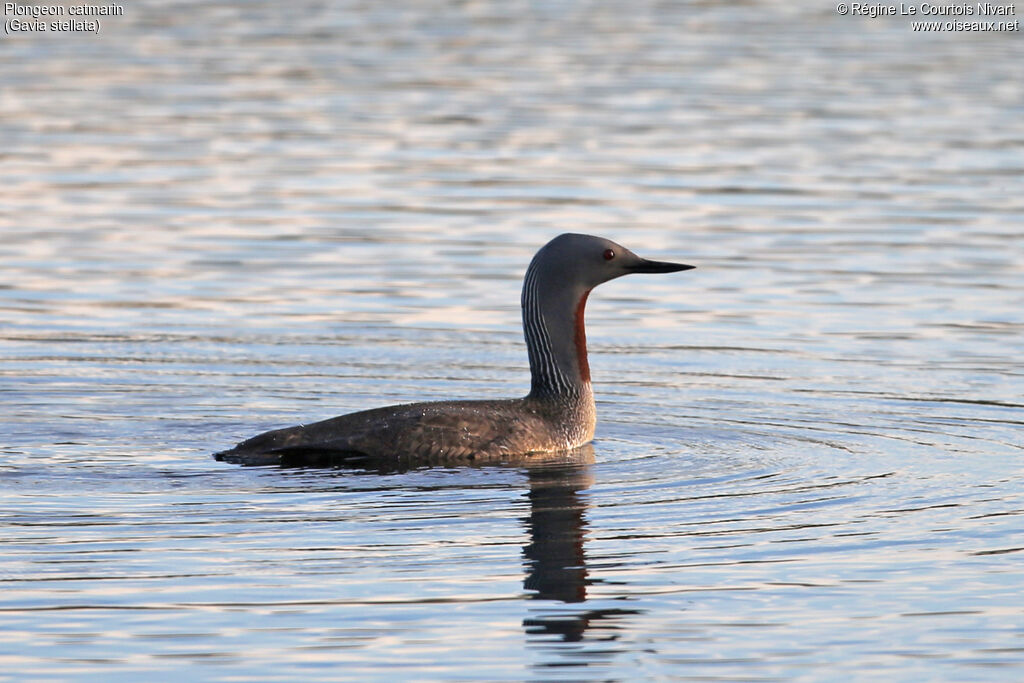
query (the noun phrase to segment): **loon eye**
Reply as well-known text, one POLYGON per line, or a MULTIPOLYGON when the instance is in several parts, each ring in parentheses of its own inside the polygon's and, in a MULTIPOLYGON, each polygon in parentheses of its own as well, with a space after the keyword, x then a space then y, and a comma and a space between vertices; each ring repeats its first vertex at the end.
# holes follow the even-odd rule
POLYGON ((607 261, 614 259, 616 255, 615 251, 611 249, 606 249, 603 253, 603 258, 607 261))

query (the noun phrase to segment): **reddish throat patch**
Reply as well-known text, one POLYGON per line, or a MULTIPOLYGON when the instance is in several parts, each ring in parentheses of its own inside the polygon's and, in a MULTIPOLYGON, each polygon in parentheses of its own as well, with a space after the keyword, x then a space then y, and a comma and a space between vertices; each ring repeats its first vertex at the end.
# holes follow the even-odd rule
POLYGON ((584 318, 584 313, 585 307, 590 290, 587 290, 581 297, 577 305, 575 313, 575 321, 574 339, 580 376, 582 381, 586 382, 590 382, 590 373, 587 353, 584 318))

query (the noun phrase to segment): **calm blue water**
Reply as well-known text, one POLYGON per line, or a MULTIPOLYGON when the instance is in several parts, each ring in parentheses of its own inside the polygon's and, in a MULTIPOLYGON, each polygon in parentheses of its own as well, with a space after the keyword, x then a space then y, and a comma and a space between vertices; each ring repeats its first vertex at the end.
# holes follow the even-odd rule
POLYGON ((840 16, 818 3, 292 3, 131 3, 97 35, 5 35, 0 56, 0 678, 16 680, 525 680, 1020 680, 1024 675, 1024 130, 1024 46, 1018 32, 915 34, 904 18, 840 16), (404 400, 522 395, 529 383, 517 309, 521 277, 536 248, 564 230, 606 235, 647 256, 698 264, 694 272, 616 280, 592 294, 587 325, 600 422, 592 451, 541 468, 438 468, 388 473, 240 468, 215 462, 208 455, 258 431, 404 400))

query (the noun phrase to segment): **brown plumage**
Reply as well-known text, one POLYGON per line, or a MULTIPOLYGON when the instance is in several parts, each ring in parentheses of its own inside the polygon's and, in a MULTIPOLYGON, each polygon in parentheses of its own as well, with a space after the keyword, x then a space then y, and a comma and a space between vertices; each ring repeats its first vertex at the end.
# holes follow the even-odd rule
POLYGON ((461 462, 498 461, 505 457, 530 453, 555 452, 575 447, 579 437, 574 431, 592 422, 573 414, 574 405, 559 407, 545 401, 523 398, 509 400, 451 401, 414 403, 372 409, 344 415, 315 423, 270 431, 243 442, 231 450, 216 454, 219 460, 244 464, 311 464, 376 463, 381 460, 393 460, 396 465, 430 465, 461 462))

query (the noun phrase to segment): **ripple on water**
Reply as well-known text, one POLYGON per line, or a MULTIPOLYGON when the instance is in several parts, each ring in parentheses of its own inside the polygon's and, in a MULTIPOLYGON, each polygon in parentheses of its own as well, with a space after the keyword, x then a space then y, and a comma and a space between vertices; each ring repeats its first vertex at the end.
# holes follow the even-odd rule
POLYGON ((23 678, 214 678, 566 680, 880 678, 895 680, 1015 678, 1022 664, 1022 288, 1019 40, 1009 34, 918 36, 897 17, 861 22, 806 3, 405 3, 164 3, 140 0, 91 40, 21 35, 7 40, 2 113, 0 339, 0 662, 23 678), (685 278, 634 278, 604 285, 588 301, 588 334, 600 418, 592 463, 383 472, 242 469, 213 462, 209 454, 258 431, 414 398, 509 397, 528 387, 518 310, 520 277, 536 247, 566 229, 606 235, 650 256, 698 264, 685 278))

